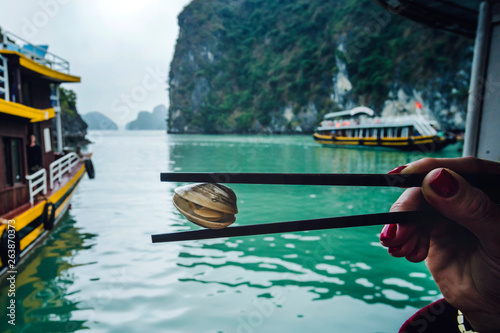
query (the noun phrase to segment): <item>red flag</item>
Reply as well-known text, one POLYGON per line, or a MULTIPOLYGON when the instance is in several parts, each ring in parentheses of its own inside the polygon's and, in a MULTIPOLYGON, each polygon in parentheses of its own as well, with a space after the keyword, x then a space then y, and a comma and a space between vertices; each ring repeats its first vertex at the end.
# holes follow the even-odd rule
POLYGON ((418 101, 415 102, 415 107, 418 109, 422 109, 422 104, 418 101))

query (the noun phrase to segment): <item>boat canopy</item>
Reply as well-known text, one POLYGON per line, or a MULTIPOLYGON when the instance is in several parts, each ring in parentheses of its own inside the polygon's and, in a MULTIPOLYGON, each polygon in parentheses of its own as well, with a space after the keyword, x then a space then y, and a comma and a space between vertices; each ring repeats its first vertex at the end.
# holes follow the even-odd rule
POLYGON ((437 28, 460 34, 469 37, 475 37, 478 19, 479 9, 481 1, 477 0, 435 0, 431 1, 427 0, 374 0, 392 13, 404 16, 412 20, 437 28))
POLYGON ((371 109, 367 107, 363 106, 359 106, 361 107, 356 107, 350 110, 345 111, 333 112, 325 114, 324 118, 325 120, 332 119, 345 116, 352 116, 360 114, 365 114, 371 117, 375 116, 375 112, 371 109))
POLYGON ((50 108, 41 110, 16 103, 9 101, 0 98, 0 117, 4 114, 29 119, 31 123, 39 122, 51 119, 55 117, 55 112, 54 108, 50 108))

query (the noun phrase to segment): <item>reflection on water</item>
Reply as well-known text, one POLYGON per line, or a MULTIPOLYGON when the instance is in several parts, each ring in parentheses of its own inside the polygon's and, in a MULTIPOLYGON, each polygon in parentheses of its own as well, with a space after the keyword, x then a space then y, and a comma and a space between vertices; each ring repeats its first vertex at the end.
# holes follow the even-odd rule
MULTIPOLYGON (((95 234, 83 233, 75 226, 76 222, 69 213, 66 213, 59 225, 44 242, 44 246, 36 249, 18 269, 15 294, 16 306, 15 326, 8 324, 7 320, 0 320, 0 332, 72 332, 85 328, 84 321, 72 320, 72 312, 78 310, 78 303, 67 298, 68 292, 77 277, 71 272, 73 267, 92 264, 92 262, 79 263, 74 261, 74 257, 76 253, 90 249, 95 242, 95 234)), ((0 304, 7 304, 12 298, 8 297, 9 285, 5 279, 0 286, 0 304)), ((0 309, 0 318, 7 318, 7 308, 3 305, 0 309)))
MULTIPOLYGON (((73 209, 44 247, 36 252, 18 276, 18 323, 24 323, 10 332, 69 332, 89 330, 93 332, 292 332, 315 330, 342 332, 393 332, 416 310, 440 295, 423 263, 413 264, 389 256, 378 242, 379 227, 369 227, 256 236, 162 244, 151 244, 151 234, 199 229, 177 212, 171 201, 175 187, 182 184, 159 182, 159 173, 167 171, 227 172, 382 173, 423 156, 419 152, 405 153, 394 151, 323 148, 306 136, 167 136, 162 132, 97 132, 98 142, 92 146, 96 180, 82 180, 72 200, 73 209)), ((381 188, 231 184, 237 196, 239 211, 235 225, 242 225, 379 212, 385 212, 402 191, 396 188, 381 188)), ((455 157, 460 154, 451 147, 435 156, 455 157)), ((6 284, 2 284, 1 304, 6 304, 6 284)), ((9 327, 2 320, 1 332, 9 327)), ((0 312, 5 319, 5 306, 0 312)))
MULTIPOLYGON (((219 285, 229 289, 254 288, 256 297, 266 299, 277 307, 281 307, 280 299, 285 294, 301 290, 312 295, 310 302, 323 301, 344 296, 359 300, 366 304, 386 304, 393 308, 405 309, 409 306, 417 308, 424 306, 437 297, 438 291, 423 265, 416 265, 399 260, 396 267, 394 258, 390 258, 378 242, 379 227, 370 227, 339 230, 320 231, 236 238, 185 244, 179 255, 178 266, 185 268, 187 276, 180 281, 219 285)), ((170 143, 170 163, 173 171, 262 172, 345 173, 385 173, 395 167, 423 157, 420 152, 403 153, 398 151, 343 149, 326 149, 299 137, 236 137, 223 140, 208 140, 204 137, 190 138, 188 143, 181 138, 170 143), (200 156, 218 156, 214 161, 210 160, 200 163, 200 156)), ((239 212, 236 224, 244 225, 280 221, 381 212, 387 211, 392 203, 402 191, 398 189, 261 185, 231 185, 238 195, 239 212)), ((457 157, 458 152, 452 148, 433 156, 457 157)), ((350 322, 355 312, 353 308, 345 320, 350 322)))

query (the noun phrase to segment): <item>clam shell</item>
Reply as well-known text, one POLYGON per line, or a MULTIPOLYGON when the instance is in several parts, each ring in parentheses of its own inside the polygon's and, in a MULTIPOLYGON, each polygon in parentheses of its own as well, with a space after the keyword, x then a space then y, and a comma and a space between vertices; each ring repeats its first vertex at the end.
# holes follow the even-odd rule
POLYGON ((181 197, 175 192, 173 199, 174 206, 178 209, 181 214, 185 216, 188 220, 200 226, 211 229, 219 229, 224 228, 234 223, 235 219, 235 215, 223 212, 219 213, 222 215, 219 220, 215 221, 203 215, 207 215, 206 212, 202 212, 203 216, 199 214, 201 211, 193 209, 193 204, 189 201, 181 197))
POLYGON ((236 214, 238 213, 235 193, 228 187, 220 184, 210 183, 197 183, 195 184, 191 184, 176 188, 175 193, 180 197, 191 202, 203 207, 220 212, 231 214, 236 214))

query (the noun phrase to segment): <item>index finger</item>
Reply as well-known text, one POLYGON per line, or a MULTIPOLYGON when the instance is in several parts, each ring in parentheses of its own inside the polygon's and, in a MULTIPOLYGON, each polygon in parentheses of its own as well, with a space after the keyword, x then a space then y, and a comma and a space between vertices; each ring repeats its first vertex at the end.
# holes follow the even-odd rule
POLYGON ((407 164, 405 168, 399 173, 404 174, 425 174, 437 168, 448 168, 458 173, 485 174, 500 174, 500 163, 480 159, 472 157, 466 157, 462 158, 444 158, 440 159, 432 158, 426 158, 407 164))

